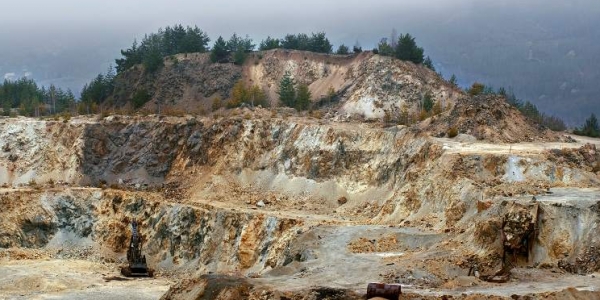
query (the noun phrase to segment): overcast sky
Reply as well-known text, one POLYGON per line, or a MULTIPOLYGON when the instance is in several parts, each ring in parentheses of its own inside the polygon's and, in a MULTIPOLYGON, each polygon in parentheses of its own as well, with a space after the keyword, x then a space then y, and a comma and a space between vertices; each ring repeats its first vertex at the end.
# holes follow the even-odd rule
MULTIPOLYGON (((84 83, 107 68, 119 55, 119 50, 130 46, 134 38, 140 39, 145 33, 156 32, 157 28, 176 24, 197 25, 214 40, 220 35, 228 38, 233 32, 250 35, 257 43, 268 35, 279 37, 291 33, 325 31, 335 47, 341 43, 352 45, 358 40, 365 49, 370 49, 383 37, 389 36, 392 29, 413 34, 444 75, 457 74, 464 84, 478 80, 513 86, 519 91, 518 82, 511 81, 507 68, 519 68, 520 64, 509 66, 505 62, 517 59, 543 62, 545 67, 562 65, 564 69, 572 63, 553 63, 558 59, 578 57, 578 65, 571 70, 556 69, 552 74, 585 73, 584 79, 590 80, 589 66, 600 69, 596 60, 600 36, 600 0, 495 0, 387 0, 371 1, 357 0, 335 1, 313 0, 282 1, 269 0, 247 1, 240 0, 218 1, 180 0, 39 0, 18 1, 4 1, 0 11, 0 76, 21 76, 29 74, 42 84, 54 83, 78 91, 84 83)), ((548 70, 533 67, 525 77, 540 76, 540 86, 546 84, 548 70)), ((535 102, 549 95, 541 86, 539 91, 522 91, 535 102)), ((552 85, 563 85, 568 80, 564 78, 552 78, 552 85)), ((569 83, 568 91, 580 91, 586 88, 569 83)))

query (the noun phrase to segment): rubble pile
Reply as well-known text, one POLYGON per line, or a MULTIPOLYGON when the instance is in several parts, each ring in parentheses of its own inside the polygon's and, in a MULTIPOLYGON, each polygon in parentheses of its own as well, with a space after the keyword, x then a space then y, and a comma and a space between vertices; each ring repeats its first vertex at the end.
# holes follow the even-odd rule
POLYGON ((507 103, 503 97, 492 95, 480 95, 471 97, 464 96, 457 100, 450 112, 434 117, 429 123, 425 125, 425 130, 434 136, 443 137, 448 136, 449 129, 456 129, 459 134, 466 134, 474 136, 477 140, 484 140, 492 142, 507 142, 562 141, 567 139, 529 120, 521 114, 518 110, 507 103))
POLYGON ((570 149, 566 148, 560 149, 552 149, 547 151, 548 159, 558 164, 565 165, 572 168, 581 168, 596 173, 600 172, 600 153, 594 144, 589 144, 589 143, 577 149, 570 149))
POLYGON ((596 272, 600 270, 600 246, 589 246, 582 254, 578 256, 574 259, 566 260, 560 260, 558 264, 559 268, 563 269, 568 272, 576 274, 588 274, 596 272))

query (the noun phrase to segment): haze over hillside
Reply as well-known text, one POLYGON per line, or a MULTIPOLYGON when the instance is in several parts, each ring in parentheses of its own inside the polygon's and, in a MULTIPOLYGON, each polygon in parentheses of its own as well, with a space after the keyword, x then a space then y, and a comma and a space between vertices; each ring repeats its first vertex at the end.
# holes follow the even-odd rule
POLYGON ((600 91, 596 83, 600 78, 598 64, 594 59, 600 48, 599 18, 600 4, 592 0, 564 1, 529 1, 525 3, 514 1, 490 2, 437 0, 420 3, 416 1, 382 1, 367 5, 361 1, 345 1, 343 5, 336 3, 323 3, 311 0, 286 3, 263 1, 252 3, 237 0, 226 6, 216 3, 197 3, 193 1, 179 1, 176 5, 165 1, 129 1, 125 4, 116 0, 87 2, 61 1, 48 2, 37 0, 23 4, 14 3, 0 11, 0 75, 9 78, 28 75, 45 85, 53 83, 64 88, 71 88, 77 95, 83 85, 100 72, 104 72, 119 54, 119 50, 130 46, 133 38, 141 39, 144 33, 155 32, 157 28, 177 23, 196 24, 209 33, 213 41, 218 35, 229 36, 235 31, 243 35, 248 34, 257 42, 267 36, 282 36, 287 33, 325 31, 336 46, 341 43, 352 46, 358 39, 364 49, 371 49, 383 37, 389 36, 393 27, 399 32, 411 32, 434 60, 436 68, 447 78, 452 74, 456 74, 461 85, 468 85, 474 81, 480 81, 495 86, 511 87, 519 97, 533 102, 545 112, 559 115, 572 125, 579 125, 590 112, 600 113, 600 104, 596 96, 600 91))

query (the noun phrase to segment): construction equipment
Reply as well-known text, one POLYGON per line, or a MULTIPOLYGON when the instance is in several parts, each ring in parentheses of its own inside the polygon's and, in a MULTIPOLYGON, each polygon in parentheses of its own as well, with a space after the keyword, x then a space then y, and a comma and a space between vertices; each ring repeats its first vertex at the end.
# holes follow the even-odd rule
POLYGON ((372 283, 369 283, 367 287, 367 299, 378 297, 391 300, 398 300, 401 294, 401 286, 397 284, 372 283))
POLYGON ((141 252, 142 244, 141 238, 138 231, 138 224, 135 218, 131 223, 132 229, 132 235, 127 253, 128 266, 122 267, 121 272, 124 276, 131 277, 152 277, 153 273, 152 270, 147 267, 146 258, 141 252))

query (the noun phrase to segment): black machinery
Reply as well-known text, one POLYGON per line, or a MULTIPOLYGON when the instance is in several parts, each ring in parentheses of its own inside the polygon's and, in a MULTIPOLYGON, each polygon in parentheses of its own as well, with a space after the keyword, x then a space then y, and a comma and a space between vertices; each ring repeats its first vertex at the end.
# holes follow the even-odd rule
POLYGON ((127 254, 128 266, 121 268, 121 272, 124 276, 131 277, 152 277, 152 270, 148 268, 145 256, 141 253, 142 243, 141 238, 138 231, 138 224, 135 218, 131 223, 132 229, 132 235, 128 249, 127 254))

